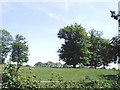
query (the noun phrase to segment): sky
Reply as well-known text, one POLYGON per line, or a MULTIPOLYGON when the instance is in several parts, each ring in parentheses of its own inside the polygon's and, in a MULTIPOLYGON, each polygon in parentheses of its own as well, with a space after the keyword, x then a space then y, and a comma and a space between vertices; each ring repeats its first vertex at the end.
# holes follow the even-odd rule
POLYGON ((118 0, 0 0, 0 27, 1 29, 5 29, 10 32, 11 35, 14 36, 17 34, 23 35, 26 39, 27 42, 28 40, 29 50, 29 59, 28 63, 29 65, 33 65, 38 62, 46 62, 48 61, 59 62, 59 57, 57 51, 61 46, 61 44, 65 42, 57 37, 58 30, 59 31, 61 27, 62 28, 67 25, 70 25, 76 23, 80 24, 85 28, 86 32, 87 32, 92 29, 98 30, 103 32, 103 38, 110 39, 115 36, 119 34, 118 33, 117 21, 110 17, 111 15, 110 10, 118 11, 118 0))

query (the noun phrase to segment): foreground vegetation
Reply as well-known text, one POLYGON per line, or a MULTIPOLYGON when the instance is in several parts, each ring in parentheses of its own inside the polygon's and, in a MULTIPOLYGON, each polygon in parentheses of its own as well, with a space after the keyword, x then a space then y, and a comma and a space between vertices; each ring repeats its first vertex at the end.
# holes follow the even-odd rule
POLYGON ((114 70, 95 69, 79 68, 43 68, 39 68, 25 67, 21 67, 18 71, 17 69, 17 65, 9 63, 4 66, 4 68, 2 78, 3 80, 2 85, 2 89, 5 90, 38 90, 42 88, 46 89, 51 88, 58 89, 62 89, 66 88, 70 89, 78 89, 87 90, 85 89, 94 90, 110 90, 108 89, 115 90, 119 90, 120 88, 119 84, 120 84, 119 80, 120 78, 118 75, 118 71, 114 70))

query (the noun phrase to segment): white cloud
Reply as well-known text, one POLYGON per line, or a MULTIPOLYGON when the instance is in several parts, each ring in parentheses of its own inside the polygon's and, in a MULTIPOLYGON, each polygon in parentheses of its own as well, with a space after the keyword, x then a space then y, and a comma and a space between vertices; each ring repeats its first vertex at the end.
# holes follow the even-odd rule
POLYGON ((68 12, 68 1, 67 0, 63 0, 65 1, 66 12, 68 12))
POLYGON ((60 18, 56 15, 51 13, 48 13, 49 17, 56 19, 58 19, 60 18))
POLYGON ((44 11, 49 17, 54 19, 57 20, 61 21, 65 23, 69 23, 69 20, 66 19, 61 16, 54 13, 49 12, 47 11, 48 12, 44 11))
POLYGON ((35 11, 40 11, 44 13, 50 17, 51 18, 55 19, 56 20, 63 21, 65 23, 69 23, 69 21, 62 17, 63 16, 59 14, 59 15, 55 13, 50 11, 51 10, 48 10, 44 7, 43 7, 38 4, 39 5, 35 4, 23 3, 23 6, 26 8, 30 9, 34 11, 37 10, 35 11))
POLYGON ((47 9, 39 7, 35 8, 38 9, 40 11, 44 12, 46 14, 51 18, 58 20, 60 20, 61 17, 58 15, 47 10, 47 9))

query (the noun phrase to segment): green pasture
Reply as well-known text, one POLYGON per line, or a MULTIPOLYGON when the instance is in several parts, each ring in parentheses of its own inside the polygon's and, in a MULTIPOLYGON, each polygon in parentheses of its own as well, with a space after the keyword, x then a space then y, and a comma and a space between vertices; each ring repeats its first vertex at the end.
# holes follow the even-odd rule
POLYGON ((24 76, 36 75, 35 76, 37 77, 35 78, 36 80, 47 81, 52 78, 52 79, 57 80, 56 78, 59 74, 60 78, 62 76, 64 81, 74 81, 89 80, 105 80, 105 78, 107 79, 111 78, 109 79, 113 79, 114 77, 118 72, 117 70, 113 70, 99 69, 82 68, 44 68, 28 67, 23 67, 21 68, 21 72, 20 74, 24 76))

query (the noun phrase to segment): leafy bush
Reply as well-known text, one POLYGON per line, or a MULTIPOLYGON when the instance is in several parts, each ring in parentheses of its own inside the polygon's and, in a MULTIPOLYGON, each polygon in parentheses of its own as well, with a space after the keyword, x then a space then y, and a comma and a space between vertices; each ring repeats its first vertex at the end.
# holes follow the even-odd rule
POLYGON ((17 65, 9 63, 8 63, 4 65, 4 68, 2 76, 2 89, 5 90, 18 90, 18 89, 22 90, 26 90, 31 89, 29 90, 36 88, 40 88, 39 85, 40 87, 40 82, 36 81, 34 81, 34 77, 35 78, 37 77, 33 76, 24 77, 20 75, 21 71, 17 69, 17 65))

